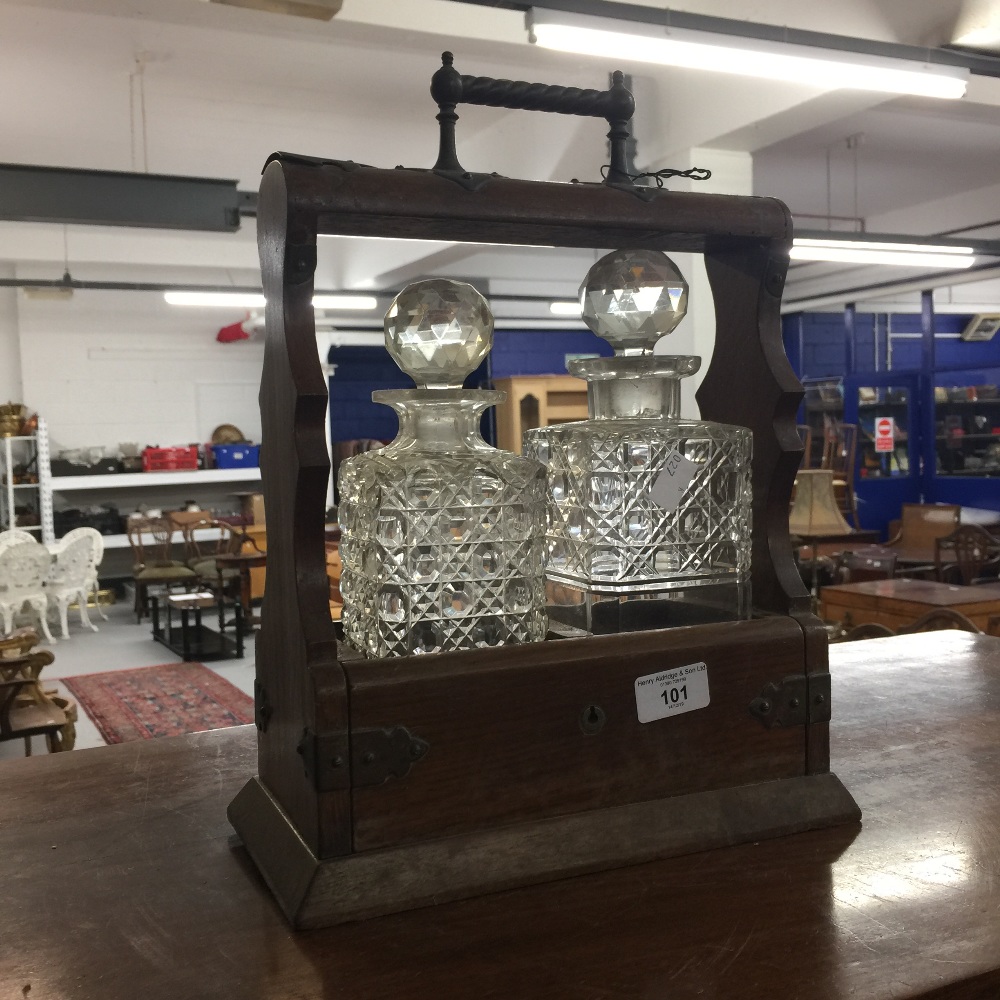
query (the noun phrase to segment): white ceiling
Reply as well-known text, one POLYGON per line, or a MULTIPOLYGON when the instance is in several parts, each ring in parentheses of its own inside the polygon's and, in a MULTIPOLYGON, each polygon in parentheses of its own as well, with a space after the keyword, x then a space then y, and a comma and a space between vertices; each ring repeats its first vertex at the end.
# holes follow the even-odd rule
MULTIPOLYGON (((242 188, 254 188, 264 159, 277 149, 387 165, 431 166, 436 155, 435 109, 427 89, 443 48, 452 49, 460 72, 604 89, 612 68, 632 73, 639 107, 635 123, 640 166, 678 164, 732 152, 755 193, 781 197, 808 228, 822 228, 818 215, 861 216, 870 230, 928 235, 1000 220, 1000 80, 976 76, 962 102, 831 93, 710 73, 607 64, 603 60, 552 53, 528 45, 519 13, 442 0, 345 0, 341 14, 327 24, 193 0, 8 0, 0 4, 0 91, 7 95, 0 117, 0 161, 236 178, 242 188)), ((328 287, 386 287, 432 271, 492 280, 506 291, 572 295, 592 254, 549 255, 434 245, 331 241, 324 245, 318 284, 328 287)), ((467 168, 548 180, 595 179, 605 157, 603 129, 591 120, 463 106, 458 131, 460 157, 467 168)), ((232 237, 70 227, 69 257, 76 277, 136 276, 242 282, 255 280, 253 225, 232 237)), ((837 5, 783 0, 687 0, 673 8, 887 41, 929 45, 947 44, 973 0, 838 0, 837 5)), ((63 261, 63 227, 0 223, 0 265, 24 275, 59 276, 63 261)), ((815 296, 872 278, 825 264, 794 267, 788 298, 815 296)), ((1000 304, 1000 287, 983 281, 954 288, 950 296, 1000 304)), ((1000 226, 973 231, 978 237, 1000 236, 1000 226)))

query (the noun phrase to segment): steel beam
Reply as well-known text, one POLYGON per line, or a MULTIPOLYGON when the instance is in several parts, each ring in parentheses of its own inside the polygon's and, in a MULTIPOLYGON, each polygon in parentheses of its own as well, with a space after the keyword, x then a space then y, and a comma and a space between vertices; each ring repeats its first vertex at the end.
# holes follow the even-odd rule
POLYGON ((241 203, 236 181, 204 178, 10 164, 0 164, 0 220, 8 221, 143 227, 222 232, 233 232, 239 229, 241 203))

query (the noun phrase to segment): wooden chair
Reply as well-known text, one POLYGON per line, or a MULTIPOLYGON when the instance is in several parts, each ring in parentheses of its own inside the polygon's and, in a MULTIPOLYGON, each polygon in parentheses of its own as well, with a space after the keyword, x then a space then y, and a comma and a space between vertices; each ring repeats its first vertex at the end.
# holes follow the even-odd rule
POLYGON ((927 566, 908 571, 907 575, 934 574, 933 563, 936 541, 954 532, 959 526, 961 506, 957 505, 935 505, 903 503, 898 534, 885 543, 886 547, 896 548, 901 559, 905 555, 918 561, 926 561, 927 566))
POLYGON ((227 523, 216 520, 207 515, 197 520, 186 522, 182 529, 186 565, 194 571, 200 584, 211 589, 220 598, 239 589, 240 571, 235 568, 219 565, 218 557, 240 552, 245 541, 253 541, 227 523))
POLYGON ((812 443, 812 428, 807 424, 796 425, 798 432, 803 444, 803 449, 802 456, 799 467, 801 469, 807 469, 811 468, 812 443))
POLYGON ((895 574, 897 557, 895 553, 881 548, 871 548, 842 553, 839 564, 839 573, 842 583, 853 583, 892 578, 895 574))
POLYGON ((68 699, 55 697, 53 693, 44 691, 39 681, 40 670, 55 659, 49 650, 33 650, 38 641, 38 635, 33 630, 21 629, 0 639, 0 742, 23 738, 26 757, 31 755, 31 737, 44 735, 49 753, 71 749, 75 741, 76 705, 68 699))
POLYGON ((168 589, 178 584, 188 586, 195 584, 197 580, 197 573, 182 561, 171 559, 170 553, 175 527, 168 518, 129 518, 127 522, 127 535, 134 559, 133 574, 136 596, 135 607, 137 622, 141 622, 143 615, 148 616, 148 587, 160 585, 168 589))
POLYGON ((956 629, 979 634, 983 634, 981 630, 963 614, 948 608, 940 608, 927 613, 909 625, 898 628, 898 635, 947 629, 956 629))
POLYGON ((937 578, 941 581, 959 583, 966 586, 981 583, 996 583, 1000 562, 1000 539, 977 525, 962 525, 949 535, 935 540, 935 565, 937 578), (948 553, 952 554, 952 559, 947 558, 948 553))
POLYGON ((897 634, 889 627, 878 623, 863 623, 848 630, 839 641, 852 641, 893 636, 897 634))
POLYGON ((846 518, 852 520, 855 528, 860 528, 854 488, 855 463, 857 434, 857 425, 837 422, 829 427, 825 433, 823 453, 820 468, 834 471, 834 492, 841 514, 846 518))

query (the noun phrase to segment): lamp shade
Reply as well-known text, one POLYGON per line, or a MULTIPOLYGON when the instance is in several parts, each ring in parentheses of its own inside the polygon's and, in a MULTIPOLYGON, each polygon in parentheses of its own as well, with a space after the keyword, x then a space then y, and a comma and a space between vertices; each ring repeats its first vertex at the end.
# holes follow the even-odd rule
POLYGON ((800 470, 796 477, 795 496, 789 518, 789 533, 804 537, 828 535, 849 535, 852 530, 841 514, 834 493, 834 474, 832 470, 800 470))

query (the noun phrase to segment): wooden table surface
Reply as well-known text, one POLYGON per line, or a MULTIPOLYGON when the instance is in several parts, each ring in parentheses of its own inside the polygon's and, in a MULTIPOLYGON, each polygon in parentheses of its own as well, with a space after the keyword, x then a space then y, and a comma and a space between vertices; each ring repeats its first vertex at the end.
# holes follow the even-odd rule
POLYGON ((501 998, 702 1000, 852 1000, 925 997, 941 1000, 993 1000, 1000 995, 1000 640, 953 631, 837 645, 830 649, 834 689, 833 766, 864 810, 864 824, 694 855, 315 932, 291 933, 240 847, 231 843, 225 807, 254 767, 254 732, 251 727, 39 757, 0 764, 0 997, 14 1000, 220 998, 431 1000, 501 998))
POLYGON ((1000 587, 992 585, 963 586, 928 580, 901 578, 885 579, 829 586, 821 588, 821 596, 829 600, 836 596, 861 595, 888 601, 904 601, 926 605, 926 609, 947 607, 962 611, 963 606, 1000 602, 1000 587))

